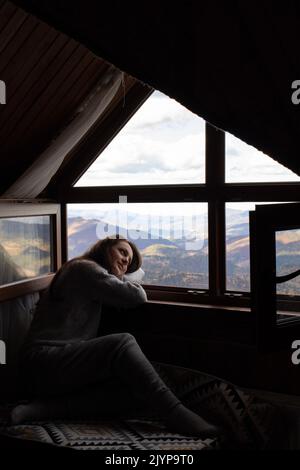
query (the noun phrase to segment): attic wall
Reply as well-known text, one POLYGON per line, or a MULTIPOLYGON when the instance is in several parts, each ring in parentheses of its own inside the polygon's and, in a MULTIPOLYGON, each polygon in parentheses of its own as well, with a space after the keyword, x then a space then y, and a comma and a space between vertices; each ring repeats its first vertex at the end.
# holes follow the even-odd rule
POLYGON ((107 3, 91 2, 78 1, 71 9, 68 3, 57 0, 42 2, 35 0, 16 0, 16 4, 20 5, 87 46, 92 51, 142 81, 174 98, 212 124, 233 134, 249 144, 264 152, 299 174, 299 108, 292 103, 292 84, 300 75, 300 54, 297 37, 300 25, 300 6, 294 2, 288 2, 278 8, 271 0, 263 0, 259 4, 248 1, 242 2, 205 2, 191 1, 181 4, 153 1, 150 7, 132 2, 128 3, 116 0, 107 3))

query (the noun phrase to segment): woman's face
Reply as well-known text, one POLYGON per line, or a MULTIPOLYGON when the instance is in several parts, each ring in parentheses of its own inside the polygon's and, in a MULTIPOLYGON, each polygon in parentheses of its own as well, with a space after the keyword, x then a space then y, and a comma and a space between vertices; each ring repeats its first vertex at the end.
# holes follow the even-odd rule
POLYGON ((115 244, 108 250, 108 254, 107 259, 108 257, 109 272, 117 276, 118 277, 122 277, 126 272, 132 261, 133 257, 133 253, 132 249, 129 244, 125 241, 120 240, 115 244))

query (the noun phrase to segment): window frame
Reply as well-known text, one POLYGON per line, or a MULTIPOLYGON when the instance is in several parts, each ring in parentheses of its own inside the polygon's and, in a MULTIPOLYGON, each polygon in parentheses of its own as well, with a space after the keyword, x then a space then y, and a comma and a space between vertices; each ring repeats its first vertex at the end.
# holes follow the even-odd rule
MULTIPOLYGON (((80 172, 76 171, 76 164, 69 174, 65 173, 68 182, 64 185, 64 173, 56 185, 56 194, 62 202, 63 232, 63 261, 67 261, 67 204, 78 203, 118 203, 120 195, 127 195, 127 203, 184 202, 201 202, 208 203, 208 233, 209 255, 209 289, 205 293, 203 289, 190 289, 186 288, 145 285, 149 299, 165 301, 176 298, 178 302, 209 305, 240 307, 250 310, 251 304, 251 292, 245 292, 226 290, 226 220, 225 211, 226 203, 235 202, 284 202, 299 201, 300 182, 282 182, 226 183, 225 174, 226 148, 225 144, 226 132, 217 128, 206 122, 205 129, 205 183, 191 184, 99 187, 77 187, 73 186, 111 140, 111 134, 105 145, 100 127, 95 133, 90 146, 88 140, 77 156, 76 161, 80 160, 81 154, 87 163, 87 154, 93 155, 88 164, 80 165, 80 172), (97 134, 100 140, 97 145, 97 134)), ((137 89, 129 98, 128 114, 123 122, 118 121, 118 126, 113 122, 106 123, 106 130, 111 123, 114 136, 118 133, 130 118, 150 95, 152 91, 137 89)))
MULTIPOLYGON (((277 307, 285 309, 288 305, 287 295, 276 295, 276 231, 300 229, 299 215, 300 203, 292 203, 287 206, 278 204, 272 205, 258 206, 255 211, 250 211, 250 230, 252 242, 251 247, 251 277, 252 309, 256 317, 257 329, 257 343, 260 350, 269 350, 285 345, 290 345, 292 340, 300 333, 300 315, 292 316, 282 321, 277 322, 277 307)), ((299 305, 300 296, 298 296, 291 296, 291 305, 290 312, 293 313, 293 306, 298 303, 298 312, 299 315, 299 305), (292 301, 296 297, 299 299, 298 301, 292 301)))
POLYGON ((0 218, 22 217, 31 216, 50 216, 51 245, 53 252, 53 258, 52 262, 53 272, 41 276, 37 276, 8 284, 4 284, 0 286, 0 300, 1 302, 25 295, 34 291, 42 290, 48 286, 56 271, 61 266, 62 262, 61 212, 59 203, 47 203, 30 200, 13 200, 11 201, 0 201, 0 218))

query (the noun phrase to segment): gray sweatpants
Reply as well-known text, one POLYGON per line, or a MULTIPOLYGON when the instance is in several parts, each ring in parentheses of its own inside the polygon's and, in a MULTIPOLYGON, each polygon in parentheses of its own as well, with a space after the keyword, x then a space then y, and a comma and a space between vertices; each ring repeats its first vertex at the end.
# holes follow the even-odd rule
POLYGON ((134 337, 128 332, 108 335, 85 341, 73 342, 65 344, 46 342, 36 344, 23 348, 20 360, 21 370, 23 381, 30 396, 41 399, 53 397, 66 399, 69 415, 73 417, 84 415, 94 416, 98 414, 109 416, 146 407, 162 417, 167 415, 180 401, 166 385, 141 350, 134 337))

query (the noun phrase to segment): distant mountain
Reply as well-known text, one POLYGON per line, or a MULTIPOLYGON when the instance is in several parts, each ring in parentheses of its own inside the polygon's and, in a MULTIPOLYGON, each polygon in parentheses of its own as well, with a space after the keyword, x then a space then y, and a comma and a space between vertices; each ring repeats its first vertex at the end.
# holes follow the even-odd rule
MULTIPOLYGON (((149 224, 149 230, 129 230, 128 238, 137 244, 143 255, 143 267, 146 274, 143 282, 151 284, 171 285, 194 288, 208 288, 208 241, 206 237, 202 240, 197 248, 193 245, 186 249, 194 231, 199 235, 196 231, 198 227, 192 227, 190 231, 185 230, 182 239, 173 236, 180 231, 180 218, 167 218, 167 226, 163 224, 163 215, 154 223, 155 229, 149 224), (166 227, 170 232, 170 237, 166 236, 166 227)), ((13 277, 13 271, 20 273, 18 265, 22 267, 22 277, 37 275, 48 272, 50 268, 50 259, 49 252, 45 248, 48 242, 50 247, 49 232, 47 226, 20 220, 0 219, 0 240, 3 248, 0 252, 2 261, 2 278, 6 277, 5 270, 10 265, 10 276, 13 277)), ((249 290, 250 275, 248 211, 227 210, 226 257, 227 288, 237 290, 249 290)), ((123 227, 108 223, 95 217, 88 219, 80 216, 68 217, 68 236, 69 258, 80 255, 100 238, 117 232, 126 235, 123 227)), ((277 232, 276 251, 277 249, 276 270, 278 276, 300 269, 300 237, 296 230, 277 232)), ((278 286, 278 292, 289 293, 300 292, 300 277, 278 286)), ((137 214, 129 213, 128 220, 133 224, 137 214)), ((203 224, 206 217, 202 214, 203 224)), ((146 215, 142 221, 146 223, 146 215)))
MULTIPOLYGON (((111 225, 101 220, 96 220, 94 219, 88 220, 77 217, 68 219, 69 234, 68 239, 68 248, 69 258, 81 255, 87 248, 96 242, 99 238, 103 238, 108 235, 119 233, 125 236, 126 232, 124 228, 117 226, 111 225)), ((151 238, 151 234, 143 231, 135 232, 129 230, 127 237, 137 245, 140 250, 142 250, 155 244, 161 243, 167 246, 177 246, 175 242, 164 238, 151 238), (138 234, 140 238, 136 239, 135 238, 138 234), (131 234, 135 236, 132 238, 131 234)))
POLYGON ((47 251, 36 246, 30 246, 28 247, 22 251, 22 254, 26 256, 30 256, 42 258, 46 258, 50 256, 50 255, 49 251, 47 251))
POLYGON ((23 239, 36 239, 34 238, 43 239, 47 244, 50 240, 50 234, 49 225, 38 223, 23 222, 21 219, 20 221, 13 219, 15 220, 9 219, 0 219, 0 228, 1 240, 14 237, 14 238, 19 237, 23 239))
POLYGON ((249 222, 249 210, 242 210, 238 209, 226 208, 226 223, 227 227, 234 226, 242 224, 248 224, 249 222))
POLYGON ((228 241, 233 239, 235 238, 239 238, 245 236, 249 236, 249 224, 247 223, 239 223, 239 224, 228 226, 226 228, 226 238, 228 241))
MULTIPOLYGON (((136 243, 143 255, 143 267, 146 272, 144 282, 152 284, 173 285, 191 287, 208 287, 208 239, 204 240, 200 250, 185 250, 187 239, 175 240, 159 237, 151 238, 151 233, 141 231, 131 232, 135 239, 139 233, 141 238, 131 240, 136 243)), ((231 211, 230 216, 231 224, 228 228, 226 235, 226 259, 227 285, 228 289, 243 290, 249 290, 250 286, 249 233, 249 224, 242 221, 249 217, 247 212, 231 211), (235 215, 238 222, 234 225, 235 215)), ((115 226, 94 218, 89 220, 79 217, 68 218, 69 234, 69 258, 82 254, 91 244, 96 242, 99 236, 103 237, 118 231, 126 235, 122 227, 115 226)), ((277 262, 278 273, 286 269, 300 264, 300 241, 295 241, 295 236, 282 235, 277 244, 278 253, 277 262), (299 256, 295 256, 298 251, 299 256)), ((131 239, 129 230, 128 238, 131 239)))

